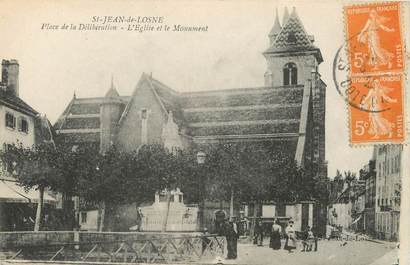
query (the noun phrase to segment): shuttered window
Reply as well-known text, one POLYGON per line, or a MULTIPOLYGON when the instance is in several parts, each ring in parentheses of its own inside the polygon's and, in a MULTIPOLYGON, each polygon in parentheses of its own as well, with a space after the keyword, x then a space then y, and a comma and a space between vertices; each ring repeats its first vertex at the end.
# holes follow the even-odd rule
POLYGON ((7 112, 5 117, 6 127, 13 129, 15 129, 16 125, 16 119, 14 115, 8 112, 7 112))

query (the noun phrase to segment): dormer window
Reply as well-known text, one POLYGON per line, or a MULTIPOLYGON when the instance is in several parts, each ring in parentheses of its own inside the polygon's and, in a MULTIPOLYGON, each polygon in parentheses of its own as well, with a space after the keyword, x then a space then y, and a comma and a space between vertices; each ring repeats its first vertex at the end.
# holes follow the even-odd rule
POLYGON ((7 112, 5 116, 6 127, 13 129, 15 129, 16 125, 16 119, 14 115, 8 112, 7 112))
POLYGON ((292 63, 288 63, 284 66, 283 71, 283 83, 285 86, 290 85, 296 85, 297 83, 297 69, 296 64, 292 63))

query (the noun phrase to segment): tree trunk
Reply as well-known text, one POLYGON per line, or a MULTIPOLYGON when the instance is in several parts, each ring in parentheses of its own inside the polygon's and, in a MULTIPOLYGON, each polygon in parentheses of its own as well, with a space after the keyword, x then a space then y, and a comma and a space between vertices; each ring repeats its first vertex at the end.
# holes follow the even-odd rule
POLYGON ((234 213, 234 191, 232 187, 231 191, 230 206, 230 217, 233 217, 234 213))
POLYGON ((171 195, 170 191, 167 190, 166 196, 167 198, 167 203, 165 215, 161 232, 166 232, 168 219, 169 218, 170 204, 170 199, 171 195))
POLYGON ((104 201, 99 204, 99 205, 100 220, 99 227, 98 231, 101 232, 104 230, 105 217, 106 205, 104 201))
POLYGON ((80 228, 80 219, 79 221, 80 213, 80 200, 78 196, 75 196, 73 197, 74 201, 74 229, 77 230, 80 228))
POLYGON ((250 239, 252 240, 254 238, 256 222, 258 207, 259 209, 259 203, 257 202, 255 202, 254 205, 253 217, 251 221, 250 232, 250 239))
POLYGON ((42 215, 43 204, 44 198, 44 187, 39 187, 39 200, 37 204, 36 216, 34 228, 34 231, 40 231, 42 215))
POLYGON ((62 224, 58 228, 59 230, 63 229, 66 231, 72 230, 76 227, 75 226, 73 215, 73 207, 72 198, 69 194, 65 193, 62 193, 62 214, 61 218, 58 223, 62 224))

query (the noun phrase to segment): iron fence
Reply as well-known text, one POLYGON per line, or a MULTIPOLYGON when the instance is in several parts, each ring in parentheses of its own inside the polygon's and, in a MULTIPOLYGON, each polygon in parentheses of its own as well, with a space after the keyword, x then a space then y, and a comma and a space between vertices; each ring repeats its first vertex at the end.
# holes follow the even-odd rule
POLYGON ((19 248, 8 260, 64 261, 101 262, 128 263, 162 263, 191 262, 223 256, 224 252, 225 238, 215 235, 204 235, 200 236, 191 236, 171 237, 167 236, 154 238, 111 241, 78 242, 43 244, 38 244, 19 248))

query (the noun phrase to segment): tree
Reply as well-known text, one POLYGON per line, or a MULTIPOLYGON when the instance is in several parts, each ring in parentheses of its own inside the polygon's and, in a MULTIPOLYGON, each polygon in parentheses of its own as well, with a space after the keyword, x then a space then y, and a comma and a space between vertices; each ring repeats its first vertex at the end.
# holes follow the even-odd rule
MULTIPOLYGON (((83 164, 78 180, 78 190, 77 194, 87 201, 97 204, 99 209, 99 231, 103 231, 107 225, 105 216, 117 205, 124 204, 131 202, 145 202, 151 200, 153 196, 156 192, 167 191, 167 195, 168 207, 170 202, 170 191, 176 188, 180 182, 180 175, 185 171, 185 161, 182 157, 179 152, 170 152, 162 146, 157 144, 143 145, 137 150, 133 152, 126 152, 119 150, 114 146, 105 152, 100 154, 88 155, 86 150, 78 152, 83 164)), ((166 227, 167 218, 166 216, 163 226, 166 227)))
POLYGON ((57 153, 54 144, 44 143, 31 147, 24 147, 21 143, 9 145, 8 148, 0 152, 1 159, 8 165, 13 165, 12 172, 17 181, 18 185, 22 186, 27 191, 34 188, 39 191, 39 200, 37 206, 36 216, 34 228, 34 231, 39 231, 41 227, 42 212, 44 201, 44 193, 47 188, 54 190, 57 190, 59 177, 57 153))

